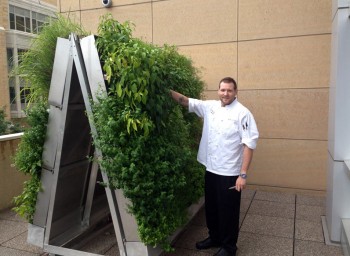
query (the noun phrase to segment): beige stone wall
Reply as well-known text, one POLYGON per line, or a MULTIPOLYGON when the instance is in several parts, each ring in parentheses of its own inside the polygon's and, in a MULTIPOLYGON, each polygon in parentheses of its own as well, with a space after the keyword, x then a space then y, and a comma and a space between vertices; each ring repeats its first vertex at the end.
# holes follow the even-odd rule
POLYGON ((23 182, 27 180, 29 176, 26 176, 22 173, 18 172, 13 166, 13 162, 12 159, 16 151, 18 145, 21 139, 9 139, 3 140, 0 135, 0 210, 8 208, 13 206, 13 198, 21 193, 23 189, 23 182))
POLYGON ((9 119, 10 117, 10 99, 9 95, 8 78, 7 66, 7 62, 6 55, 7 57, 6 48, 6 40, 5 33, 4 31, 0 31, 0 57, 1 55, 0 62, 0 85, 6 85, 4 86, 0 86, 0 109, 4 109, 6 114, 6 118, 9 119))
POLYGON ((8 25, 8 1, 6 0, 1 0, 0 3, 0 27, 4 28, 4 30, 0 29, 0 106, 1 110, 4 106, 5 107, 6 115, 9 119, 10 116, 9 94, 8 83, 7 66, 6 39, 6 35, 5 30, 7 29, 8 25), (6 85, 7 86, 2 86, 2 85, 6 85))
POLYGON ((45 1, 41 1, 47 3, 54 6, 57 6, 57 0, 43 0, 45 1))
POLYGON ((7 117, 11 116, 10 115, 9 93, 8 82, 7 66, 6 51, 6 40, 5 31, 1 30, 0 31, 0 57, 1 55, 0 62, 0 85, 8 85, 6 86, 0 86, 0 109, 1 109, 5 108, 7 117))
POLYGON ((7 28, 8 20, 8 0, 1 0, 0 3, 0 27, 4 27, 5 29, 7 28))
POLYGON ((177 45, 181 53, 191 57, 197 67, 201 69, 203 78, 206 83, 205 98, 216 99, 218 82, 223 76, 232 76, 237 79, 239 88, 239 100, 251 110, 257 122, 261 137, 254 158, 249 175, 249 184, 253 185, 321 191, 326 190, 327 154, 328 103, 330 66, 331 18, 331 0, 246 0, 242 1, 234 0, 177 0, 157 1, 131 0, 113 1, 113 6, 107 9, 102 7, 100 1, 86 0, 82 1, 58 0, 61 12, 66 13, 70 10, 81 22, 84 27, 96 34, 99 16, 109 11, 120 21, 131 20, 136 26, 134 35, 159 45, 165 43, 177 45))

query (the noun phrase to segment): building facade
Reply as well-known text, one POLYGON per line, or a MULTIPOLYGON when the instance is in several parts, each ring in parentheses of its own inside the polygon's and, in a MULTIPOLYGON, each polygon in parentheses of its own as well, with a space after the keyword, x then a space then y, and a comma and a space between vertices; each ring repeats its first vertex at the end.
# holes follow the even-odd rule
MULTIPOLYGON (((57 0, 58 12, 68 15, 82 25, 86 30, 96 34, 100 16, 106 13, 111 13, 113 17, 121 22, 128 20, 135 24, 134 36, 158 45, 167 44, 176 45, 181 53, 190 57, 194 63, 202 72, 202 77, 206 84, 205 99, 217 99, 218 81, 225 76, 231 76, 237 79, 239 91, 238 99, 251 110, 255 117, 260 133, 260 138, 249 173, 248 183, 253 186, 260 186, 285 190, 294 189, 322 192, 326 191, 327 167, 327 142, 330 63, 332 7, 332 0, 285 0, 220 0, 110 0, 113 4, 108 8, 104 7, 101 0, 57 0)), ((10 5, 25 8, 18 0, 0 0, 1 13, 0 24, 6 30, 0 30, 0 102, 2 106, 12 104, 11 95, 20 93, 20 81, 15 80, 15 86, 8 80, 7 71, 8 61, 2 57, 8 55, 8 48, 18 49, 13 52, 14 60, 19 49, 27 49, 10 37, 20 38, 28 32, 11 30, 9 19, 10 5), (15 87, 14 92, 9 87, 15 87)), ((45 5, 40 1, 27 1, 22 2, 48 10, 56 4, 56 0, 47 0, 45 5)), ((22 104, 17 97, 16 108, 12 110, 12 116, 22 116, 18 110, 22 104)))
POLYGON ((218 81, 225 76, 231 76, 237 79, 239 91, 239 100, 251 110, 256 119, 260 133, 260 138, 248 178, 249 185, 266 186, 273 188, 294 189, 317 191, 325 191, 327 175, 327 149, 328 103, 329 91, 332 0, 289 0, 285 1, 273 0, 224 0, 220 1, 210 0, 164 0, 160 1, 134 0, 111 0, 112 4, 109 8, 103 7, 102 1, 84 0, 77 1, 65 0, 58 0, 59 12, 68 14, 82 24, 85 29, 96 33, 100 16, 108 12, 121 22, 128 20, 135 24, 134 36, 158 45, 165 43, 178 46, 180 52, 192 58, 196 66, 202 70, 202 77, 206 83, 205 98, 210 99, 217 99, 218 81))
POLYGON ((39 32, 42 25, 47 21, 48 17, 54 17, 57 11, 56 0, 47 0, 43 1, 37 0, 0 0, 0 54, 0 107, 5 109, 7 117, 16 118, 20 118, 25 116, 24 112, 26 101, 25 97, 26 91, 20 77, 12 74, 11 72, 18 64, 18 56, 27 50, 30 46, 32 38, 39 32))

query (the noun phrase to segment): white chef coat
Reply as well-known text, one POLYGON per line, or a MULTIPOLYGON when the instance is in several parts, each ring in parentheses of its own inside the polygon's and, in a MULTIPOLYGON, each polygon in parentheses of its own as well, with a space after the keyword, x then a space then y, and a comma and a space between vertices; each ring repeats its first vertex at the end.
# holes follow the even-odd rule
POLYGON ((231 104, 224 107, 221 106, 221 101, 215 100, 207 100, 205 101, 189 98, 189 112, 194 112, 200 117, 204 119, 203 130, 197 157, 197 160, 206 167, 207 171, 220 175, 227 176, 235 176, 240 174, 242 164, 243 150, 243 144, 252 149, 256 148, 257 142, 259 135, 254 118, 250 111, 235 99, 231 104))

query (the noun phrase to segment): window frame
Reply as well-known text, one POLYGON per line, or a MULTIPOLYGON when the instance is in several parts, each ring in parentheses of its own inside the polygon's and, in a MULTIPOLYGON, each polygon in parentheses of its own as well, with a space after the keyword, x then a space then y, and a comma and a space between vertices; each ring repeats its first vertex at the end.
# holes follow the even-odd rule
POLYGON ((17 6, 18 5, 9 4, 9 21, 10 30, 13 30, 20 31, 28 33, 37 34, 40 32, 42 26, 50 20, 53 16, 35 10, 27 9, 17 6))
POLYGON ((44 5, 39 3, 31 2, 30 3, 17 0, 9 0, 8 5, 8 16, 9 18, 8 31, 6 31, 6 41, 7 55, 11 60, 7 59, 8 77, 8 85, 11 115, 12 118, 21 118, 26 116, 24 111, 27 104, 26 101, 26 96, 28 92, 26 88, 31 85, 26 84, 25 87, 23 79, 11 71, 17 67, 18 67, 19 56, 21 51, 27 51, 30 47, 30 40, 40 32, 42 25, 51 20, 56 18, 55 14, 57 11, 57 7, 49 4, 44 5), (18 24, 17 19, 22 19, 23 27, 18 24), (18 26, 22 30, 17 30, 18 26))

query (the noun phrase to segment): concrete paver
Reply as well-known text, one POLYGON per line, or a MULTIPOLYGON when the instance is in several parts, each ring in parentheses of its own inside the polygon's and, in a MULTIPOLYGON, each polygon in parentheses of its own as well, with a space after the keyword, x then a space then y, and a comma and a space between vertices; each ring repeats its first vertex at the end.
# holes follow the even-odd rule
POLYGON ((319 222, 302 220, 296 220, 295 225, 295 238, 300 240, 309 241, 324 242, 324 238, 322 226, 322 222, 320 220, 319 222))
MULTIPOLYGON (((243 191, 241 204, 240 231, 237 256, 310 256, 314 255, 321 256, 339 256, 343 254, 340 246, 325 245, 321 216, 325 215, 325 197, 321 196, 275 192, 248 189, 243 191)), ((27 243, 26 239, 27 233, 27 223, 11 211, 0 211, 0 256, 7 256, 43 256, 48 254, 41 249, 27 243)), ((207 237, 207 232, 204 209, 201 209, 196 216, 184 229, 178 236, 174 242, 175 252, 164 253, 160 256, 211 256, 218 250, 216 248, 200 251, 195 248, 195 243, 207 237)), ((112 256, 119 256, 118 246, 115 237, 114 230, 109 230, 96 237, 80 250, 112 256)))
POLYGON ((237 256, 251 256, 256 255, 263 256, 272 256, 270 255, 279 256, 293 256, 293 239, 289 238, 267 235, 263 235, 251 233, 241 232, 239 237, 238 246, 239 250, 238 251, 237 256))

